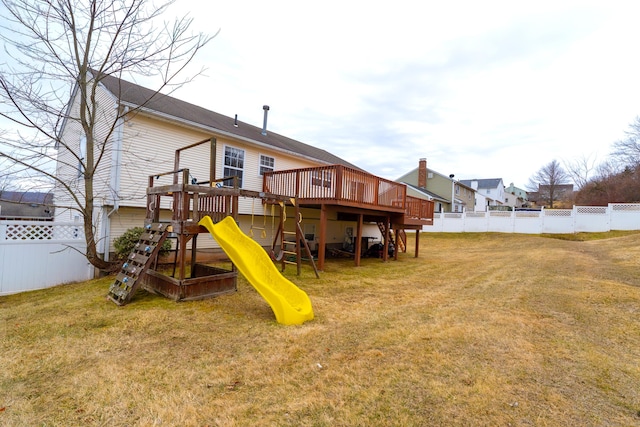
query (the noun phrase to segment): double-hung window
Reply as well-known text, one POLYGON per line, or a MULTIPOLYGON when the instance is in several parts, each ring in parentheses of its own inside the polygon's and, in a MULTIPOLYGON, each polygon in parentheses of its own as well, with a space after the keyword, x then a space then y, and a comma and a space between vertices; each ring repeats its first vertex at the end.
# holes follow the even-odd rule
POLYGON ((260 161, 259 170, 260 176, 262 176, 267 172, 273 172, 274 170, 275 160, 273 157, 262 155, 260 155, 260 161))
MULTIPOLYGON (((225 147, 224 162, 224 178, 236 176, 238 179, 238 187, 242 189, 243 181, 244 164, 245 154, 244 150, 227 146, 225 147)), ((231 186, 232 184, 232 180, 227 180, 224 185, 231 186)))

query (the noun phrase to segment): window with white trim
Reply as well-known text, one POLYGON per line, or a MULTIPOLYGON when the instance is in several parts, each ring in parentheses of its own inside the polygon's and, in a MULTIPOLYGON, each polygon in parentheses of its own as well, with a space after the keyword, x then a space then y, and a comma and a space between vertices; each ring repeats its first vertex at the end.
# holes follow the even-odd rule
POLYGON ((260 176, 262 176, 267 172, 272 172, 274 171, 275 159, 272 157, 264 155, 260 155, 259 166, 259 172, 260 176))
MULTIPOLYGON (((224 161, 224 178, 236 176, 238 178, 238 187, 242 189, 243 181, 245 151, 237 148, 225 146, 224 161)), ((227 186, 231 186, 233 181, 228 180, 223 183, 227 186)))

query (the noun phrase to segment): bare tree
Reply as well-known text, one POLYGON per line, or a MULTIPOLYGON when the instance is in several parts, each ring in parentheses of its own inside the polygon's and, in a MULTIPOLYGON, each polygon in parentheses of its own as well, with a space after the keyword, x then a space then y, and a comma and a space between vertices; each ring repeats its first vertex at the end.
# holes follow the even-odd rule
POLYGON ((569 176, 557 160, 554 159, 535 173, 529 180, 527 187, 528 190, 535 194, 538 204, 543 203, 550 208, 554 208, 554 203, 568 197, 567 191, 569 186, 574 187, 569 182, 569 176))
POLYGON ((583 155, 572 160, 564 160, 563 163, 568 176, 572 179, 578 190, 585 186, 591 179, 598 168, 597 161, 597 157, 594 153, 588 156, 583 155))
POLYGON ((640 117, 636 117, 634 121, 630 124, 628 130, 624 132, 626 136, 624 139, 614 142, 612 146, 613 149, 611 155, 616 159, 624 166, 635 167, 640 165, 640 117))
POLYGON ((107 124, 96 98, 101 79, 108 74, 120 77, 124 75, 149 77, 158 80, 157 91, 171 92, 202 72, 178 80, 187 66, 212 37, 201 33, 190 33, 191 19, 184 16, 171 23, 160 23, 160 17, 174 1, 154 2, 147 0, 0 0, 5 13, 0 24, 0 38, 3 42, 5 53, 0 64, 0 116, 10 121, 18 131, 0 139, 0 157, 8 160, 23 173, 30 173, 46 177, 67 195, 70 202, 65 208, 77 210, 83 220, 87 246, 86 258, 96 267, 105 268, 109 266, 97 253, 96 230, 94 226, 94 179, 119 121, 128 111, 117 105, 107 124), (56 148, 66 149, 76 157, 69 162, 81 165, 81 184, 77 187, 55 173, 56 148), (81 152, 62 137, 62 129, 71 124, 76 127, 86 149, 81 152))

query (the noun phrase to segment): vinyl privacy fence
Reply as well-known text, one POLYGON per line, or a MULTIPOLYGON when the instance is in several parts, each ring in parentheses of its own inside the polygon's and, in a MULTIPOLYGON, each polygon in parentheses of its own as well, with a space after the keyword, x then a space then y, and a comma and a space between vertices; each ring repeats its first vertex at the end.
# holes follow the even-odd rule
POLYGON ((45 221, 15 221, 0 221, 0 295, 5 295, 30 290, 40 289, 71 282, 88 280, 93 277, 93 268, 87 261, 84 255, 86 246, 81 224, 71 223, 57 223, 45 221))
POLYGON ((434 219, 434 225, 422 227, 424 232, 492 232, 533 234, 552 233, 603 232, 614 230, 635 230, 640 229, 640 204, 610 204, 606 206, 575 206, 571 209, 543 209, 539 211, 497 211, 453 213, 436 213, 434 219))

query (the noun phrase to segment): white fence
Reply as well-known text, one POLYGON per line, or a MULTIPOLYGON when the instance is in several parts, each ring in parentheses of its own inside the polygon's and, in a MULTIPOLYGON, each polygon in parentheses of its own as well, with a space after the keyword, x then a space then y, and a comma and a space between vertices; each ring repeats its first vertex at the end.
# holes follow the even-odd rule
POLYGON ((450 213, 435 213, 433 226, 424 226, 422 231, 429 232, 493 232, 534 234, 549 233, 604 232, 614 230, 640 230, 640 204, 610 204, 606 207, 590 206, 576 206, 572 209, 560 209, 533 211, 501 211, 450 213))
POLYGON ((87 280, 93 277, 93 267, 89 264, 84 255, 86 247, 82 225, 74 223, 58 223, 42 221, 0 221, 0 296, 30 290, 40 289, 71 282, 87 280))

